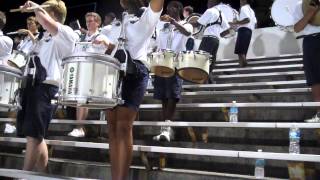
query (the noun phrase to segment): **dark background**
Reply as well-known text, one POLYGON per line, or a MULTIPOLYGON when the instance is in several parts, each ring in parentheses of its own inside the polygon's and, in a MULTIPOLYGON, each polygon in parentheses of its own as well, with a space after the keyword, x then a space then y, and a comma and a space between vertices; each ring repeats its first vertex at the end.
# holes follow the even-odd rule
MULTIPOLYGON (((85 26, 84 21, 84 16, 87 12, 91 11, 95 11, 99 13, 102 17, 108 12, 115 12, 118 16, 123 11, 119 3, 119 0, 64 0, 68 8, 68 12, 66 24, 71 21, 76 19, 80 20, 82 26, 85 26)), ((26 26, 25 23, 26 17, 32 15, 31 13, 27 14, 15 13, 10 13, 9 10, 18 7, 26 2, 25 0, 0 0, 0 10, 5 12, 7 16, 7 25, 4 30, 5 32, 14 31, 20 28, 24 28, 26 26)), ((258 27, 265 27, 272 26, 273 23, 270 17, 270 8, 272 4, 273 0, 256 0, 251 4, 255 11, 258 19, 258 27)), ((207 0, 180 0, 185 6, 190 5, 194 7, 196 12, 203 13, 206 9, 207 0)), ((230 4, 234 8, 238 10, 239 8, 239 0, 225 0, 225 2, 230 4)), ((41 3, 46 0, 34 0, 34 2, 41 3)), ((166 0, 166 3, 170 1, 166 0)))

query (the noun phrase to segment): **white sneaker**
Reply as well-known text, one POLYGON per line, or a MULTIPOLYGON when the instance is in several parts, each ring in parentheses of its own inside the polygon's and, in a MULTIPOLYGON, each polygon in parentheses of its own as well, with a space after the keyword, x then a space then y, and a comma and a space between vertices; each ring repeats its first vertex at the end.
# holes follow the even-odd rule
POLYGON ((69 134, 68 132, 68 136, 77 137, 85 137, 85 133, 83 129, 84 128, 77 128, 73 129, 69 134))
POLYGON ((310 123, 320 123, 320 113, 318 113, 310 119, 305 120, 305 122, 310 123))
POLYGON ((12 134, 16 132, 16 127, 13 125, 9 124, 5 124, 5 128, 4 133, 7 134, 12 134))
MULTIPOLYGON (((160 132, 160 134, 156 136, 153 137, 153 140, 157 141, 161 141, 161 142, 165 141, 169 142, 174 139, 174 134, 173 129, 169 126, 162 126, 160 132)), ((166 120, 165 122, 171 122, 170 120, 166 120)))

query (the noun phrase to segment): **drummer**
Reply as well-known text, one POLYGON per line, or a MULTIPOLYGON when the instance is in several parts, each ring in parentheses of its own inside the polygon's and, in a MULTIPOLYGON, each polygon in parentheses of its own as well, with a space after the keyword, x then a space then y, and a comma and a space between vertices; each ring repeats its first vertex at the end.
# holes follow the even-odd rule
POLYGON ((22 51, 23 53, 28 54, 33 50, 36 40, 39 34, 39 30, 40 24, 39 24, 34 16, 29 16, 26 21, 27 25, 27 29, 20 29, 17 31, 18 33, 27 35, 20 43, 17 47, 18 52, 19 51, 22 51))
MULTIPOLYGON (((17 32, 20 34, 26 34, 27 36, 21 41, 17 47, 17 50, 22 52, 27 55, 33 50, 35 44, 36 38, 37 38, 39 33, 38 28, 39 30, 39 24, 34 16, 29 16, 26 21, 27 25, 27 29, 19 29, 17 32)), ((5 125, 4 133, 6 134, 10 134, 15 133, 16 129, 17 128, 13 125, 8 123, 5 125)), ((11 117, 12 117, 16 116, 13 114, 8 115, 11 117)))
MULTIPOLYGON (((99 28, 101 24, 101 19, 100 15, 94 12, 88 12, 85 16, 86 23, 87 29, 86 34, 82 34, 80 37, 80 42, 91 42, 92 44, 89 52, 100 53, 104 54, 108 49, 108 48, 111 44, 108 38, 104 35, 99 32, 99 28)), ((82 108, 78 107, 77 109, 76 116, 77 121, 85 120, 87 118, 88 114, 88 108, 82 108)), ((71 131, 68 135, 68 136, 77 137, 84 137, 85 135, 85 131, 83 126, 79 126, 71 131)), ((83 47, 90 46, 91 45, 84 44, 86 45, 78 44, 76 46, 76 51, 85 51, 87 50, 81 46, 85 46, 83 47)), ((70 108, 67 109, 70 110, 70 108)))
MULTIPOLYGON (((313 98, 315 102, 320 102, 320 70, 319 72, 320 66, 320 26, 316 26, 309 23, 316 18, 314 18, 315 16, 319 17, 319 11, 320 7, 318 2, 318 4, 314 2, 308 6, 307 10, 305 14, 303 14, 302 7, 302 1, 298 1, 296 8, 293 12, 296 23, 294 26, 294 31, 299 33, 300 37, 303 37, 303 61, 305 74, 307 82, 307 85, 311 87, 313 98)), ((320 108, 318 108, 316 114, 310 119, 305 120, 306 122, 315 123, 320 123, 320 108)), ((320 20, 318 17, 317 19, 319 24, 320 20)))
MULTIPOLYGON (((223 13, 219 11, 216 7, 221 1, 222 0, 208 0, 207 4, 208 8, 198 21, 198 24, 200 24, 205 27, 204 28, 204 36, 202 39, 199 49, 200 50, 207 52, 212 56, 212 62, 210 66, 209 72, 211 73, 213 69, 213 68, 216 58, 217 50, 218 52, 220 38, 228 34, 229 32, 228 30, 230 27, 223 13)), ((210 77, 209 79, 209 83, 213 82, 212 81, 210 77)))
POLYGON ((22 88, 21 103, 22 109, 18 112, 17 121, 17 134, 21 137, 26 137, 27 141, 23 170, 31 171, 36 170, 40 172, 45 172, 48 162, 48 149, 44 139, 48 134, 48 128, 54 112, 55 106, 51 104, 51 100, 54 98, 58 91, 58 87, 61 79, 60 74, 61 60, 72 53, 77 36, 70 27, 63 25, 65 20, 67 11, 64 2, 60 0, 49 0, 43 3, 45 5, 50 5, 50 7, 44 9, 37 4, 31 1, 27 1, 21 9, 26 10, 32 8, 34 11, 36 19, 42 27, 46 30, 41 38, 39 38, 34 52, 38 55, 34 57, 34 63, 28 65, 28 73, 25 84, 22 88))
MULTIPOLYGON (((183 6, 181 2, 177 1, 170 1, 167 7, 167 14, 160 18, 163 22, 158 24, 162 24, 162 30, 160 30, 156 40, 157 44, 158 50, 171 50, 177 53, 182 51, 186 51, 187 40, 193 31, 193 27, 192 25, 181 20, 180 17, 183 12, 183 6)), ((162 120, 168 122, 172 121, 173 119, 177 103, 181 97, 182 84, 183 82, 177 75, 171 76, 173 77, 166 78, 155 76, 154 83, 154 98, 162 101, 162 120)), ((152 138, 157 141, 165 141, 170 142, 173 138, 173 132, 171 127, 161 127, 160 134, 152 138)))
POLYGON ((4 35, 2 31, 6 24, 6 16, 4 12, 0 11, 0 64, 2 64, 7 65, 7 60, 10 58, 13 46, 13 40, 9 37, 4 35))

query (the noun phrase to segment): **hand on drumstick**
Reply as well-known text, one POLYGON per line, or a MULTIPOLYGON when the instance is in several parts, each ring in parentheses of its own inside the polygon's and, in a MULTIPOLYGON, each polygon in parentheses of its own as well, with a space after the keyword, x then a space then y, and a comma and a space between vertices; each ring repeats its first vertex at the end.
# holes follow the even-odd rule
POLYGON ((20 29, 16 31, 20 34, 29 34, 31 32, 29 30, 25 29, 20 29))
POLYGON ((166 14, 166 15, 161 16, 160 19, 162 21, 172 23, 176 20, 174 19, 170 16, 166 14))
POLYGON ((32 10, 33 11, 40 8, 40 5, 31 1, 27 1, 23 6, 20 6, 20 8, 22 11, 23 12, 29 12, 31 8, 32 10))

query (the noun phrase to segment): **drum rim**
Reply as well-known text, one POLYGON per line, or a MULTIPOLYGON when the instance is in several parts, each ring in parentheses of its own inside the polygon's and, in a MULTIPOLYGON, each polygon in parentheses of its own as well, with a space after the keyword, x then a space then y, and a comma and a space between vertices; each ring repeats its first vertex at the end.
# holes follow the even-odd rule
POLYGON ((191 81, 187 79, 186 79, 179 74, 179 71, 188 69, 192 69, 199 70, 205 73, 206 75, 207 73, 207 77, 206 82, 209 78, 210 71, 209 73, 204 70, 200 68, 190 67, 183 67, 185 68, 176 69, 177 73, 178 76, 184 80, 189 82, 198 84, 202 84, 204 83, 199 83, 192 81, 191 81))
POLYGON ((85 62, 89 63, 87 62, 91 62, 107 65, 109 65, 117 70, 120 70, 121 68, 121 67, 114 64, 115 63, 108 62, 97 60, 90 60, 86 59, 88 60, 78 59, 80 60, 67 60, 63 62, 62 63, 61 65, 63 66, 67 64, 79 62, 85 62))
POLYGON ((21 77, 22 75, 22 71, 19 69, 6 65, 0 65, 0 72, 6 72, 6 74, 11 74, 17 77, 21 77))
POLYGON ((113 63, 116 65, 120 66, 120 62, 115 58, 109 55, 96 53, 82 52, 76 52, 78 53, 73 53, 73 54, 62 59, 62 63, 66 61, 70 61, 69 59, 77 57, 89 57, 93 58, 96 57, 103 58, 98 61, 113 63))
POLYGON ((179 52, 179 56, 181 54, 193 54, 191 53, 196 54, 206 55, 210 58, 213 56, 211 54, 205 51, 201 50, 196 50, 198 51, 183 51, 179 52))

